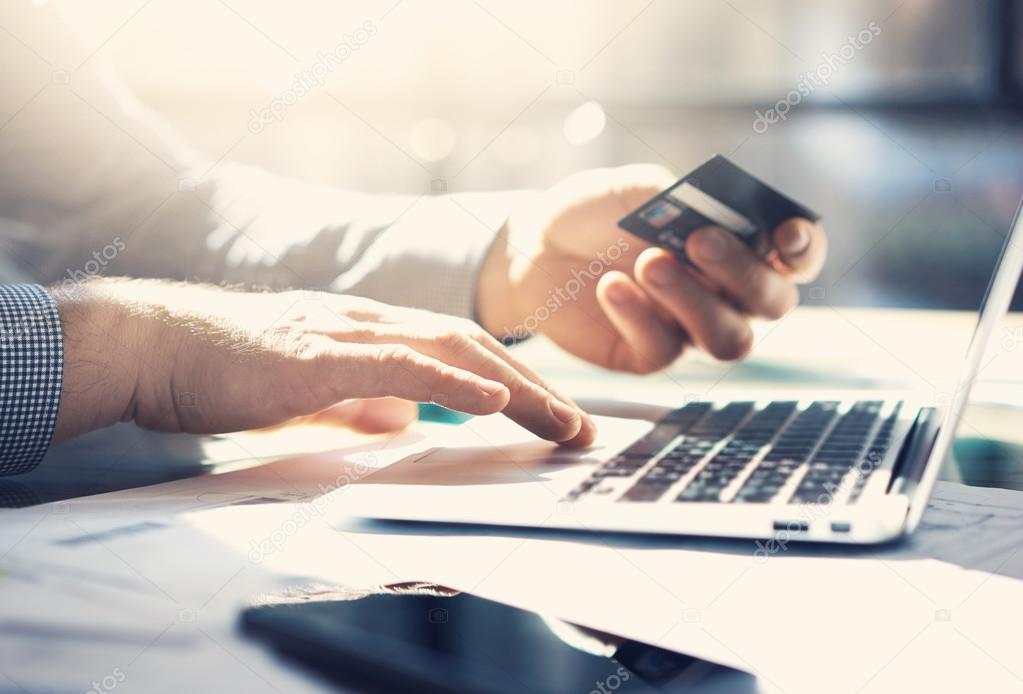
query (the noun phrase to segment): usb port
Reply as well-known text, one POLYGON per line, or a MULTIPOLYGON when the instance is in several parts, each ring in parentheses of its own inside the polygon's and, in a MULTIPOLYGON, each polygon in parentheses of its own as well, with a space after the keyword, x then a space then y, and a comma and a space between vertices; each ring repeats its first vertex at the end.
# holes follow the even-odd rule
POLYGON ((773 522, 773 529, 776 531, 801 532, 807 532, 809 529, 809 524, 807 521, 795 520, 778 520, 773 522))
POLYGON ((847 522, 831 522, 831 531, 839 533, 849 533, 851 529, 851 523, 847 522))

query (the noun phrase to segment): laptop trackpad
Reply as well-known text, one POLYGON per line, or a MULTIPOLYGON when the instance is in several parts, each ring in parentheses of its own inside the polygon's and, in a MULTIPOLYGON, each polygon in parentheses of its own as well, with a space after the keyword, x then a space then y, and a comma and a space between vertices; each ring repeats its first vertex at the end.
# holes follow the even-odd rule
POLYGON ((561 447, 553 443, 541 440, 508 422, 503 425, 518 430, 511 441, 504 431, 486 431, 488 443, 480 445, 481 431, 466 431, 465 446, 459 441, 444 447, 435 447, 412 454, 360 480, 359 484, 441 485, 446 486, 532 483, 552 480, 559 472, 569 470, 581 464, 602 462, 647 430, 652 424, 642 421, 598 417, 598 440, 588 449, 576 449, 561 447))
POLYGON ((582 451, 561 448, 541 441, 534 444, 521 444, 497 448, 486 446, 460 448, 432 448, 405 458, 367 477, 362 483, 377 484, 468 485, 518 483, 544 481, 552 473, 583 462, 600 462, 605 454, 589 449, 582 451))

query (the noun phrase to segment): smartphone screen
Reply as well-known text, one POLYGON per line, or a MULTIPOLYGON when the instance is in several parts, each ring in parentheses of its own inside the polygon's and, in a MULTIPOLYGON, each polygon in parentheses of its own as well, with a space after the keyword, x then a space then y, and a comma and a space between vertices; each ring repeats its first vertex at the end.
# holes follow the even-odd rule
MULTIPOLYGON (((303 661, 334 681, 369 691, 394 691, 412 687, 417 691, 472 692, 597 692, 601 694, 658 691, 618 660, 579 649, 554 633, 546 621, 538 615, 467 594, 448 597, 430 595, 380 594, 349 601, 316 601, 250 608, 242 614, 242 628, 289 656, 303 661)), ((661 675, 683 669, 693 659, 644 645, 640 660, 661 675)), ((627 641, 634 652, 637 644, 627 641)))

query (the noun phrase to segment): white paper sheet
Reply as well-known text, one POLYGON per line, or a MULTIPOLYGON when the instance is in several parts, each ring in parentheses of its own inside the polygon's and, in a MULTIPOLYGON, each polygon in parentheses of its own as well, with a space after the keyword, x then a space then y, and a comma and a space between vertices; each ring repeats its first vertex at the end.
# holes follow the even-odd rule
MULTIPOLYGON (((940 484, 924 524, 915 538, 892 547, 863 550, 807 548, 794 545, 765 558, 751 542, 663 541, 505 534, 499 531, 462 533, 421 527, 398 533, 392 525, 367 524, 332 535, 326 524, 312 523, 292 535, 268 562, 333 580, 352 575, 364 580, 428 580, 630 638, 645 641, 755 673, 768 687, 787 692, 818 692, 825 681, 829 692, 884 691, 910 686, 919 691, 963 690, 983 680, 986 691, 1016 691, 1023 682, 1018 650, 1018 625, 1023 619, 1023 557, 1015 554, 1023 542, 1023 493, 940 484)), ((284 508, 275 508, 276 520, 249 506, 194 513, 190 520, 240 553, 249 549, 248 533, 236 538, 231 528, 248 527, 267 537, 288 518, 284 508)))
MULTIPOLYGON (((104 602, 113 590, 130 605, 134 594, 160 593, 164 597, 147 601, 167 621, 168 635, 191 634, 201 645, 159 641, 132 665, 136 683, 177 667, 176 682, 187 682, 190 661, 219 665, 213 682, 240 676, 258 689, 282 674, 260 650, 234 632, 236 613, 252 593, 315 581, 357 586, 412 580, 428 580, 753 672, 768 686, 786 692, 927 690, 1018 691, 1023 685, 1018 636, 1023 603, 1023 493, 940 483, 920 531, 910 540, 892 547, 865 550, 789 547, 765 557, 752 543, 524 533, 368 524, 333 528, 320 498, 344 504, 342 478, 403 455, 427 441, 417 435, 345 453, 325 453, 217 475, 6 514, 0 533, 0 552, 13 570, 63 572, 87 595, 48 601, 61 587, 41 584, 30 589, 2 592, 0 613, 49 628, 91 621, 124 636, 140 621, 150 628, 158 621, 140 608, 137 620, 114 618, 104 602), (94 597, 86 586, 100 582, 94 597)), ((59 655, 72 668, 85 666, 74 655, 87 652, 93 665, 119 666, 145 646, 138 633, 117 647, 95 640, 75 646, 71 628, 59 655)), ((44 640, 8 634, 0 645, 0 670, 19 678, 35 672, 22 648, 44 640)), ((67 687, 68 679, 50 671, 45 683, 67 687)))

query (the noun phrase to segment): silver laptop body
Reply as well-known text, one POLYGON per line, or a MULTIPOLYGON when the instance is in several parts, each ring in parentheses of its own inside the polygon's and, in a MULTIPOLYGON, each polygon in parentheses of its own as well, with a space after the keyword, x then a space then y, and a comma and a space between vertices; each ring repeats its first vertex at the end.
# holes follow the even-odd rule
POLYGON ((338 507, 343 515, 380 519, 602 531, 750 538, 777 543, 802 540, 863 544, 884 542, 916 529, 937 476, 950 448, 986 347, 1006 313, 1023 266, 1023 222, 1018 210, 989 283, 954 393, 947 404, 931 405, 890 393, 823 394, 815 398, 765 397, 762 390, 754 397, 687 403, 636 429, 636 422, 601 419, 602 446, 587 452, 570 451, 539 442, 504 443, 476 430, 476 446, 435 447, 419 451, 364 477, 346 489, 338 507))

